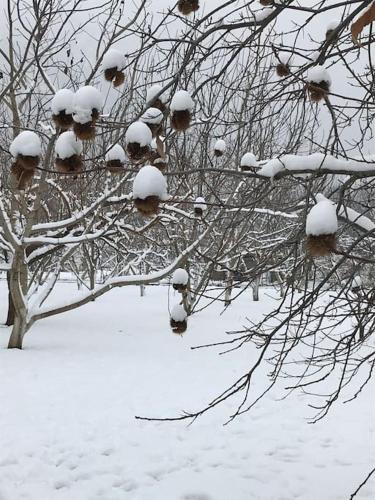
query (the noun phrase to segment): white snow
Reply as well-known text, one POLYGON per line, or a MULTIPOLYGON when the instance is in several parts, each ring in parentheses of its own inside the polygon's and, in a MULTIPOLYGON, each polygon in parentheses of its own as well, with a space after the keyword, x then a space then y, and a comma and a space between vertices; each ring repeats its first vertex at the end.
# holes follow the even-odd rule
POLYGON ((39 137, 36 133, 27 130, 19 133, 12 142, 9 149, 11 154, 15 159, 19 153, 20 154, 26 156, 39 156, 41 153, 41 142, 39 137))
POLYGON ((338 230, 338 222, 336 212, 336 205, 332 202, 321 195, 317 195, 317 203, 310 211, 306 219, 306 234, 315 236, 333 234, 338 230))
POLYGON ((187 110, 191 111, 194 107, 194 102, 190 95, 187 91, 183 90, 181 90, 176 92, 172 99, 170 106, 171 111, 180 111, 187 110))
POLYGON ((140 121, 136 121, 129 126, 126 132, 125 136, 125 140, 127 144, 132 143, 138 143, 142 147, 146 146, 151 144, 152 138, 152 134, 148 126, 144 123, 140 121))
POLYGON ((366 231, 375 231, 375 223, 370 219, 364 215, 362 215, 356 211, 342 204, 339 209, 339 215, 345 218, 349 221, 353 223, 361 228, 366 231))
POLYGON ((171 317, 174 321, 179 322, 186 320, 187 316, 187 314, 184 308, 181 304, 175 304, 172 309, 171 312, 171 317))
POLYGON ((309 82, 316 82, 314 83, 326 82, 331 85, 331 78, 328 72, 323 66, 319 65, 316 66, 311 68, 308 71, 306 79, 309 82))
POLYGON ((83 149, 81 140, 77 139, 73 131, 66 131, 61 134, 56 141, 55 147, 55 151, 58 157, 62 159, 68 158, 74 155, 80 155, 83 149))
MULTIPOLYGON (((306 405, 312 400, 306 394, 293 392, 285 399, 285 379, 248 413, 236 419, 228 426, 223 425, 236 407, 234 402, 227 402, 188 426, 186 422, 147 422, 136 420, 135 415, 158 417, 182 415, 182 410, 197 410, 210 401, 248 369, 258 352, 248 344, 236 351, 220 357, 221 348, 191 350, 192 346, 228 340, 227 331, 244 327, 249 316, 255 322, 280 303, 273 289, 260 289, 260 302, 252 302, 247 290, 225 312, 219 301, 189 318, 188 332, 181 338, 170 332, 168 308, 169 287, 148 286, 145 297, 140 298, 138 286, 115 290, 80 309, 38 322, 25 337, 25 351, 0 350, 0 465, 0 493, 2 500, 334 500, 346 500, 373 467, 374 455, 375 410, 372 397, 374 385, 372 380, 356 400, 347 404, 337 401, 324 421, 308 425, 306 418, 314 413, 306 405)), ((51 302, 57 301, 76 293, 75 283, 59 283, 51 302)), ((369 500, 375 497, 375 482, 372 478, 354 500, 369 500)), ((258 394, 265 390, 266 369, 253 379, 252 389, 258 394)), ((0 329, 1 347, 5 347, 10 328, 0 329)), ((6 300, 0 300, 1 319, 5 319, 6 300)), ((0 297, 6 297, 6 281, 0 282, 0 297)))
POLYGON ((127 157, 125 152, 121 145, 119 144, 114 144, 113 146, 112 144, 110 148, 107 152, 105 156, 105 161, 108 161, 119 160, 123 163, 125 163, 127 157))
POLYGON ((53 114, 57 115, 61 111, 65 111, 66 114, 73 114, 73 106, 74 92, 69 89, 64 88, 57 91, 52 99, 51 104, 51 109, 53 114))
MULTIPOLYGON (((258 172, 258 174, 267 177, 273 178, 276 174, 280 172, 284 169, 284 165, 283 164, 279 159, 275 158, 270 160, 266 163, 266 164, 262 166, 258 172)), ((302 163, 299 164, 300 168, 301 168, 302 163)), ((284 161, 284 156, 283 159, 284 161)))
POLYGON ((133 198, 145 199, 149 196, 158 196, 162 200, 166 200, 168 196, 167 193, 167 185, 166 180, 162 173, 155 167, 150 165, 146 165, 140 169, 134 179, 133 184, 133 198))
POLYGON ((74 112, 73 117, 74 121, 81 123, 87 123, 91 121, 92 110, 96 108, 99 112, 103 105, 103 99, 101 94, 95 87, 91 86, 83 86, 75 93, 73 101, 73 108, 74 112))
MULTIPOLYGON (((25 338, 25 351, 0 350, 0 429, 0 493, 2 500, 346 500, 373 467, 374 452, 375 412, 372 396, 374 387, 373 381, 351 404, 336 402, 327 418, 311 426, 305 418, 313 414, 308 407, 309 395, 293 392, 285 400, 285 379, 248 413, 223 426, 236 407, 234 402, 227 402, 188 426, 186 422, 147 422, 136 420, 135 415, 158 417, 182 415, 182 410, 197 410, 210 401, 248 369, 257 352, 248 344, 236 351, 220 357, 221 348, 191 350, 192 346, 227 340, 226 331, 244 327, 248 316, 255 322, 280 303, 273 289, 260 289, 260 302, 252 302, 247 290, 224 312, 220 301, 190 317, 188 332, 181 338, 170 332, 168 308, 168 287, 149 286, 141 299, 137 287, 115 290, 80 309, 36 323, 25 338)), ((75 283, 59 283, 52 302, 76 293, 75 283)), ((372 478, 355 499, 362 500, 375 498, 375 482, 372 478)), ((259 394, 264 390, 265 369, 253 382, 252 388, 259 394)), ((5 347, 10 328, 0 328, 1 347, 5 347)), ((4 279, 0 284, 0 297, 7 297, 4 279)), ((6 300, 0 300, 0 313, 4 321, 6 300)))
MULTIPOLYGON (((155 96, 159 94, 163 89, 163 87, 157 84, 155 84, 147 89, 146 96, 146 104, 150 103, 154 100, 155 96)), ((165 103, 167 99, 164 93, 163 93, 159 95, 158 99, 163 103, 165 103)))
POLYGON ((275 10, 271 7, 266 7, 262 9, 254 12, 253 13, 254 17, 257 22, 260 22, 268 18, 274 11, 275 10))
POLYGON ((215 142, 214 147, 214 151, 219 151, 223 153, 225 152, 226 148, 226 144, 224 140, 220 139, 219 139, 215 142))
POLYGON ((102 61, 101 65, 103 69, 104 70, 114 68, 118 68, 118 70, 120 70, 124 68, 126 64, 126 60, 124 54, 119 51, 115 49, 109 49, 105 54, 102 59, 102 61))
POLYGON ((204 198, 202 197, 197 197, 194 203, 194 208, 199 208, 203 210, 206 210, 207 208, 206 202, 204 198))
POLYGON ((172 277, 172 284, 176 284, 187 285, 189 278, 189 276, 186 270, 182 268, 179 268, 175 270, 172 277))
POLYGON ((242 156, 240 165, 242 166, 249 167, 258 167, 258 163, 255 156, 252 152, 247 152, 242 156))
POLYGON ((146 110, 140 118, 141 121, 145 123, 155 124, 157 125, 161 123, 163 119, 164 115, 163 114, 159 109, 150 107, 146 110))

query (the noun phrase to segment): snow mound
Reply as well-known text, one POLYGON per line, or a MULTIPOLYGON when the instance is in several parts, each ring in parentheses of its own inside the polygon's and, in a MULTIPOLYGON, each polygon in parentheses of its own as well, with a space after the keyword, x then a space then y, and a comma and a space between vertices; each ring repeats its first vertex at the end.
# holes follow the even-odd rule
POLYGON ((138 173, 135 177, 133 183, 133 198, 145 199, 150 196, 156 196, 163 200, 168 199, 167 191, 167 187, 166 180, 160 170, 155 167, 150 165, 145 165, 147 166, 142 167, 138 173))
POLYGON ((105 156, 105 161, 108 161, 119 160, 123 163, 125 163, 126 159, 127 158, 124 150, 120 144, 113 144, 115 145, 111 145, 110 149, 107 152, 105 156))
MULTIPOLYGON (((152 103, 152 102, 159 93, 163 90, 162 86, 156 84, 147 89, 146 96, 146 104, 152 103)), ((166 98, 165 94, 160 94, 158 98, 162 103, 165 103, 167 99, 166 98)))
POLYGON ((333 234, 338 230, 338 224, 335 204, 321 195, 317 195, 318 203, 312 208, 307 216, 306 223, 306 234, 314 236, 333 234))
POLYGON ((62 159, 69 158, 74 155, 80 155, 82 152, 82 142, 77 138, 73 131, 66 131, 61 134, 58 138, 55 145, 55 151, 58 157, 62 159))
POLYGON ((74 93, 70 90, 65 88, 57 91, 53 98, 51 102, 51 107, 52 113, 56 115, 63 111, 67 114, 73 114, 73 107, 74 93))
POLYGON ((249 152, 247 153, 246 153, 242 156, 240 165, 243 167, 258 167, 258 163, 254 154, 250 152, 249 152))
POLYGON ((92 118, 91 114, 93 109, 100 110, 103 105, 103 99, 101 94, 95 87, 89 86, 84 86, 77 91, 74 96, 73 103, 73 111, 74 113, 73 118, 75 122, 82 123, 86 123, 90 122, 92 118))
POLYGON ((164 115, 163 114, 159 109, 151 107, 146 110, 141 117, 140 120, 145 123, 156 124, 156 125, 160 124, 163 119, 164 115))
POLYGON ((187 110, 191 111, 194 107, 194 102, 190 95, 187 91, 183 90, 179 90, 173 97, 170 106, 171 111, 182 111, 187 110))
POLYGON ((179 285, 187 285, 189 278, 189 276, 186 270, 181 268, 179 268, 174 271, 172 278, 172 284, 179 285))
POLYGON ((224 153, 226 149, 226 144, 224 140, 220 139, 219 139, 215 142, 214 147, 215 152, 216 150, 221 152, 224 153))
POLYGON ((260 22, 264 20, 270 16, 274 11, 275 10, 271 7, 266 7, 266 8, 253 12, 254 17, 257 22, 260 22))
POLYGON ((12 156, 16 158, 18 154, 25 156, 39 156, 41 153, 41 142, 39 136, 35 133, 31 131, 22 131, 12 142, 9 149, 12 156))
POLYGON ((313 82, 318 83, 323 82, 323 81, 328 83, 331 84, 331 78, 327 70, 322 66, 319 65, 309 69, 306 78, 308 82, 313 82))
POLYGON ((142 147, 146 146, 151 144, 152 140, 152 134, 149 128, 146 124, 141 121, 138 121, 131 124, 128 128, 125 135, 125 140, 127 144, 132 143, 138 143, 142 147))
POLYGON ((258 171, 259 175, 263 175, 263 176, 272 178, 278 173, 284 169, 283 163, 278 159, 276 158, 270 160, 258 171))
POLYGON ((113 68, 123 69, 124 68, 126 63, 125 57, 120 51, 113 49, 109 49, 103 57, 101 65, 104 71, 105 70, 113 68))
POLYGON ((175 305, 174 305, 171 311, 171 317, 174 321, 179 322, 185 321, 187 317, 187 314, 184 308, 181 304, 177 304, 175 305))
POLYGON ((197 197, 194 203, 194 208, 199 208, 203 210, 206 210, 207 207, 205 199, 202 197, 197 197))

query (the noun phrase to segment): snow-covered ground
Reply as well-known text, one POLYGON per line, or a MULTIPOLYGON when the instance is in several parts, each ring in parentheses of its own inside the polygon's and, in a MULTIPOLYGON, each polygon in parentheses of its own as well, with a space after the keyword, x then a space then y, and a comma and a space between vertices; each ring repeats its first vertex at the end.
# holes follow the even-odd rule
MULTIPOLYGON (((145 298, 140 298, 138 288, 116 290, 83 308, 36 324, 27 336, 24 351, 0 349, 0 500, 265 500, 346 500, 375 464, 375 412, 372 388, 351 404, 338 404, 323 422, 310 426, 305 418, 312 415, 305 397, 297 394, 280 401, 281 394, 269 394, 252 412, 223 427, 234 406, 228 403, 189 426, 184 423, 158 423, 135 420, 134 416, 174 416, 184 410, 198 409, 242 373, 252 355, 250 346, 230 355, 220 356, 217 349, 190 350, 191 346, 224 339, 225 331, 243 327, 247 317, 259 317, 273 305, 264 290, 260 302, 252 303, 248 293, 244 294, 221 316, 222 305, 216 304, 190 319, 187 333, 181 338, 170 332, 168 310, 168 292, 171 306, 178 297, 166 287, 148 287, 145 298)), ((57 293, 60 299, 77 292, 73 283, 60 283, 57 293)), ((356 498, 375 498, 375 481, 371 480, 356 498)), ((4 318, 6 297, 4 282, 0 282, 0 312, 4 318)), ((1 346, 5 346, 9 330, 0 328, 1 346)), ((260 390, 263 383, 259 377, 256 382, 260 390)))

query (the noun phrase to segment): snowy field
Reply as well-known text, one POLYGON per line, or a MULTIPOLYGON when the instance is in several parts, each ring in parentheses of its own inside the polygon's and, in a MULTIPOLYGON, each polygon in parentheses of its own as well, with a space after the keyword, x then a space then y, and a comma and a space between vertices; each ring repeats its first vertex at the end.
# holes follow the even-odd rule
MULTIPOLYGON (((352 404, 337 404, 325 420, 315 425, 308 425, 307 417, 313 415, 305 397, 295 394, 282 401, 283 392, 269 394, 254 410, 223 427, 234 406, 229 402, 189 426, 184 423, 161 423, 138 421, 133 416, 175 416, 183 410, 196 410, 227 386, 244 370, 252 356, 251 347, 220 357, 217 349, 190 350, 190 346, 221 340, 226 330, 241 328, 246 322, 246 317, 257 318, 272 307, 273 301, 263 289, 260 303, 252 303, 248 291, 221 316, 222 305, 216 304, 190 319, 187 333, 182 339, 172 334, 169 327, 167 287, 148 287, 145 298, 140 298, 138 288, 116 290, 79 310, 40 322, 27 334, 24 351, 0 349, 0 500, 293 500, 346 500, 375 464, 375 424, 374 385, 352 404)), ((356 498, 375 499, 375 481, 371 480, 356 498)), ((61 299, 77 292, 73 283, 61 283, 57 289, 61 299)), ((2 281, 0 287, 1 318, 5 317, 6 289, 2 281)), ((9 330, 0 328, 0 344, 5 347, 9 330)), ((260 376, 256 381, 259 391, 264 385, 260 376)), ((176 298, 169 291, 171 303, 176 298)))

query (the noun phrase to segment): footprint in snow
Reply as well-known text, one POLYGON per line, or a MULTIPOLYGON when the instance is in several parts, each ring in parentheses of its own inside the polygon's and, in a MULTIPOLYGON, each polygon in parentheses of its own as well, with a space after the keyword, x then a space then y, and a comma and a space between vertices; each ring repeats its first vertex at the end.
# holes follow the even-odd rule
POLYGON ((114 449, 113 448, 110 448, 103 450, 101 454, 104 456, 109 456, 114 453, 114 449))
POLYGON ((68 482, 60 480, 58 481, 56 481, 54 485, 55 489, 58 490, 65 488, 68 488, 68 482))
POLYGON ((139 485, 134 481, 126 481, 122 486, 122 490, 126 492, 129 492, 138 489, 139 485))

